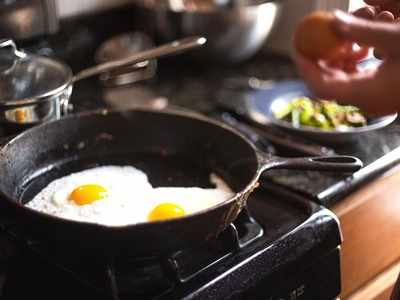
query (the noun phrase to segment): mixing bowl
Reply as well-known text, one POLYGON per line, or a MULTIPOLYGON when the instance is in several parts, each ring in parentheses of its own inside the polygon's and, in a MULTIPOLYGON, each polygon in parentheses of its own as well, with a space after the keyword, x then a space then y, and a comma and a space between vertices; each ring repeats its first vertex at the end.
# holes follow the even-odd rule
POLYGON ((279 1, 232 0, 136 0, 137 5, 145 10, 145 22, 147 28, 151 28, 162 41, 171 41, 177 38, 195 35, 200 35, 207 38, 207 47, 198 52, 197 56, 213 60, 228 62, 240 62, 250 57, 258 51, 272 31, 278 18, 281 6, 279 1))

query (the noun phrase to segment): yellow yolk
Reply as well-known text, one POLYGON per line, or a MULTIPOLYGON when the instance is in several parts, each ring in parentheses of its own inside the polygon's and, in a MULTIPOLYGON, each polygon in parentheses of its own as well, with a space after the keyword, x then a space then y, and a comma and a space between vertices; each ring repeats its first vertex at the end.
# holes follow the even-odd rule
POLYGON ((88 185, 83 185, 78 187, 71 192, 70 196, 70 200, 74 201, 77 205, 83 205, 93 203, 93 202, 101 199, 107 196, 107 191, 106 189, 99 185, 93 184, 86 184, 88 185))
POLYGON ((162 203, 155 207, 150 213, 148 217, 148 221, 166 220, 168 219, 181 217, 185 215, 185 211, 184 210, 181 206, 171 203, 162 203))

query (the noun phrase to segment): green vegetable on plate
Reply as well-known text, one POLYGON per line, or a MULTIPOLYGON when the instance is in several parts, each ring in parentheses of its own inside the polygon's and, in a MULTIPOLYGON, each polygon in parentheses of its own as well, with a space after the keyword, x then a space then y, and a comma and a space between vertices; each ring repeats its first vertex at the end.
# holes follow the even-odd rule
POLYGON ((367 125, 367 119, 357 107, 353 106, 339 105, 335 101, 319 100, 313 100, 307 97, 300 97, 295 99, 282 109, 274 113, 276 118, 290 122, 294 127, 298 128, 302 126, 309 126, 325 130, 344 129, 354 127, 359 127, 367 125))

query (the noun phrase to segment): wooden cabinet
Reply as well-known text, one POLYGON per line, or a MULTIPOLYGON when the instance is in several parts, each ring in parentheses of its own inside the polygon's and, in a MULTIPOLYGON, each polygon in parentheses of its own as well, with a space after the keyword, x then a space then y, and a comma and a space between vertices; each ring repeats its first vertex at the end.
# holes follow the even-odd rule
POLYGON ((341 267, 342 271, 342 290, 341 299, 348 300, 385 300, 389 298, 392 287, 400 270, 400 168, 374 181, 351 195, 332 209, 339 218, 343 234, 341 267))

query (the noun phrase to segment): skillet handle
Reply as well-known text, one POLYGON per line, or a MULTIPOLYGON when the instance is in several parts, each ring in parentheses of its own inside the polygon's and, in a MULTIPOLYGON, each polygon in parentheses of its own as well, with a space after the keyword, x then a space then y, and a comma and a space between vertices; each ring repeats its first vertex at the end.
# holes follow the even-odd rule
POLYGON ((260 173, 270 169, 291 169, 304 170, 327 171, 343 173, 352 173, 357 171, 363 167, 363 164, 361 160, 355 157, 351 156, 321 156, 313 157, 291 158, 286 158, 276 157, 266 153, 260 151, 258 154, 259 163, 260 167, 259 166, 260 173))

